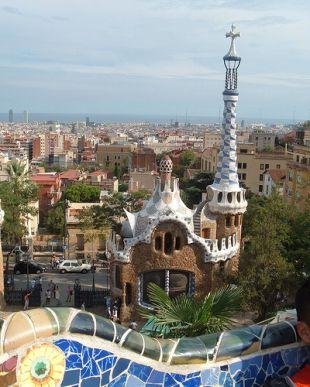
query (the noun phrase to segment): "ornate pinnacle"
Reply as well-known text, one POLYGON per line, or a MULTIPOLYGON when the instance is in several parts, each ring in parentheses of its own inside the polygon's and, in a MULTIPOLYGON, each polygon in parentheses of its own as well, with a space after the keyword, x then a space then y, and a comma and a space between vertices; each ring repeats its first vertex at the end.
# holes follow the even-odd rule
POLYGON ((240 37, 240 32, 235 32, 236 28, 234 24, 231 25, 231 29, 230 31, 226 33, 226 38, 231 38, 231 43, 230 48, 226 56, 230 56, 237 57, 237 53, 236 52, 234 40, 238 37, 240 37))

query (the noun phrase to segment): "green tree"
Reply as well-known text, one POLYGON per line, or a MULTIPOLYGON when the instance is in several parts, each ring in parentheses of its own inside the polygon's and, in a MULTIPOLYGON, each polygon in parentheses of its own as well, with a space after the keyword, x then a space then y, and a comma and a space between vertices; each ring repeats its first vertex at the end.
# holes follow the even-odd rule
POLYGON ((196 157, 194 151, 190 150, 187 150, 183 152, 180 157, 180 164, 183 166, 188 168, 189 167, 193 165, 194 165, 195 161, 196 161, 196 157))
POLYGON ((2 237, 5 242, 10 245, 21 244, 21 240, 25 235, 27 230, 25 224, 29 216, 35 215, 38 211, 30 204, 38 199, 38 188, 29 180, 27 168, 23 163, 14 162, 9 165, 7 170, 9 177, 9 181, 1 182, 0 185, 0 196, 2 203, 2 207, 5 213, 4 222, 2 226, 2 237))
POLYGON ((46 223, 48 231, 51 233, 63 236, 64 234, 65 217, 64 216, 64 208, 63 206, 64 202, 58 202, 53 208, 49 210, 47 218, 47 223, 46 223))
POLYGON ((238 281, 244 292, 243 303, 246 308, 258 312, 258 320, 264 319, 276 310, 279 295, 285 295, 289 296, 296 279, 296 274, 293 265, 289 263, 285 257, 286 244, 290 242, 291 222, 292 215, 290 209, 281 197, 275 194, 267 198, 262 198, 253 197, 249 204, 249 211, 245 217, 245 225, 246 241, 245 248, 240 258, 238 281))
POLYGON ((124 184, 119 184, 118 191, 121 192, 127 192, 128 190, 128 184, 122 183, 124 184))
POLYGON ((115 177, 118 177, 116 178, 120 179, 121 173, 120 169, 117 163, 116 162, 113 173, 115 177))
POLYGON ((234 323, 233 318, 236 312, 240 311, 241 292, 237 287, 228 286, 214 291, 210 293, 203 299, 198 299, 192 296, 188 296, 184 294, 180 295, 175 298, 170 298, 163 289, 153 283, 148 284, 148 296, 152 310, 141 308, 139 311, 142 317, 149 319, 153 327, 149 333, 150 335, 160 337, 171 338, 187 336, 190 337, 222 331, 231 327, 234 323))
POLYGON ((186 188, 186 189, 181 191, 181 197, 187 207, 192 208, 193 208, 194 204, 198 204, 201 200, 202 196, 202 192, 199 188, 193 187, 189 187, 191 188, 186 188))
POLYGON ((69 186, 66 190, 64 194, 64 199, 74 202, 82 203, 86 203, 99 202, 100 196, 100 189, 101 188, 81 183, 79 184, 74 184, 69 186))

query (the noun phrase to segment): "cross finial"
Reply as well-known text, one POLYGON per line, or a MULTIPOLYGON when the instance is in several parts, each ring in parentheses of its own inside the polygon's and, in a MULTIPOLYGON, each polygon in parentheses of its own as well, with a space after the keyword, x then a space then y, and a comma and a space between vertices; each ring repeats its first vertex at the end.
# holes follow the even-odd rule
POLYGON ((232 56, 237 56, 235 48, 234 40, 238 37, 240 37, 240 32, 235 32, 236 28, 237 27, 233 24, 231 25, 231 29, 230 31, 226 33, 226 38, 231 38, 231 43, 229 51, 227 55, 232 56))

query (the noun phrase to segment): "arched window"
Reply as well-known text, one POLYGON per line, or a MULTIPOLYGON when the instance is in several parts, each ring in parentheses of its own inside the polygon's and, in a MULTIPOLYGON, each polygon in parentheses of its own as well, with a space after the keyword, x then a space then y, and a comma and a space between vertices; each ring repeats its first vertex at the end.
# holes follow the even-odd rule
POLYGON ((231 216, 229 215, 227 216, 226 217, 226 226, 227 228, 231 226, 231 216))
POLYGON ((125 299, 126 305, 130 305, 132 302, 132 287, 130 283, 126 283, 125 288, 125 299))
POLYGON ((175 243, 175 250, 180 250, 181 248, 181 238, 178 236, 176 236, 175 243))
POLYGON ((169 255, 172 254, 173 248, 173 241, 172 234, 169 232, 168 231, 165 235, 164 242, 164 250, 165 254, 169 255))
POLYGON ((155 241, 155 249, 156 251, 160 251, 161 249, 161 240, 162 240, 161 236, 156 236, 155 241))
POLYGON ((221 191, 218 195, 218 201, 219 203, 222 201, 222 197, 223 195, 221 191))
POLYGON ((230 204, 232 201, 232 194, 230 191, 227 195, 227 199, 230 204))

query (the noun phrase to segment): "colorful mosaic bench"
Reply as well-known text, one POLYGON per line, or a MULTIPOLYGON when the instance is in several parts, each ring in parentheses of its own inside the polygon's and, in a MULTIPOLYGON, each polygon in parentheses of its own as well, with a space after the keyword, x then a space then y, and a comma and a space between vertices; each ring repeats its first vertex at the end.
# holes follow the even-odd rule
POLYGON ((0 386, 9 386, 16 383, 21 386, 33 387, 70 386, 92 387, 101 386, 130 386, 134 387, 177 386, 260 386, 269 378, 284 375, 291 375, 310 359, 310 348, 302 345, 298 342, 293 321, 268 325, 255 325, 221 333, 189 338, 157 340, 143 335, 96 315, 71 308, 44 308, 14 313, 1 320, 0 386))

